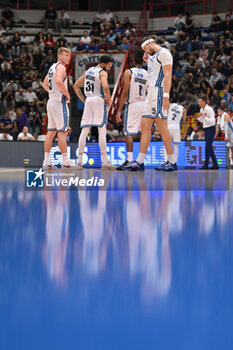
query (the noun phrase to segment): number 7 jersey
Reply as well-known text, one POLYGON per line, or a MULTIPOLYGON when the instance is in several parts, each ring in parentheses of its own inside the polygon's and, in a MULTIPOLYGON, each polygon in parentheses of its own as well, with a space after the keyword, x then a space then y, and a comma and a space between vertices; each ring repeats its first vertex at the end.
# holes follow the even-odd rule
POLYGON ((136 68, 131 68, 130 70, 132 74, 130 83, 129 96, 129 103, 132 103, 140 101, 145 101, 146 97, 147 77, 147 71, 142 68, 138 68, 134 67, 136 68))
POLYGON ((90 97, 97 96, 102 97, 104 96, 104 92, 102 86, 99 76, 100 73, 103 69, 99 67, 90 67, 86 72, 85 76, 84 87, 84 93, 86 97, 90 97))

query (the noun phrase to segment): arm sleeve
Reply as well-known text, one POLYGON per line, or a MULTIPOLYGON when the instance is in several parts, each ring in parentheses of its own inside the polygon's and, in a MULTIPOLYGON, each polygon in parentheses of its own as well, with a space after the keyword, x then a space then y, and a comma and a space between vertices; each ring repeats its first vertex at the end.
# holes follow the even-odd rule
POLYGON ((168 50, 164 49, 163 49, 160 54, 159 53, 158 60, 161 62, 162 66, 163 66, 171 64, 172 66, 173 62, 173 59, 171 54, 168 50))

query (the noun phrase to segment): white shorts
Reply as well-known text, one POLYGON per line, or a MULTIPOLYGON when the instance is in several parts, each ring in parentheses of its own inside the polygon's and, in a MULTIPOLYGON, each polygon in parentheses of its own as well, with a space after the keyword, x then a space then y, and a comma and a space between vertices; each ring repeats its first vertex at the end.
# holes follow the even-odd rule
POLYGON ((65 101, 61 102, 54 100, 49 99, 47 103, 48 124, 48 131, 59 131, 57 132, 67 131, 69 124, 69 111, 68 106, 65 101))
POLYGON ((172 137, 172 141, 175 143, 180 143, 181 141, 181 132, 179 127, 171 125, 168 125, 168 129, 172 137))
POLYGON ((145 102, 143 101, 138 101, 127 105, 125 109, 124 120, 124 131, 125 135, 136 135, 140 133, 141 131, 141 120, 142 116, 145 106, 145 102))
POLYGON ((92 127, 90 126, 102 127, 107 124, 107 105, 105 101, 102 97, 96 96, 92 96, 94 97, 87 97, 85 104, 84 110, 81 122, 81 127, 92 127))
POLYGON ((149 87, 145 105, 145 107, 142 118, 157 118, 158 116, 163 119, 167 119, 168 111, 162 109, 163 99, 163 88, 161 87, 149 87))

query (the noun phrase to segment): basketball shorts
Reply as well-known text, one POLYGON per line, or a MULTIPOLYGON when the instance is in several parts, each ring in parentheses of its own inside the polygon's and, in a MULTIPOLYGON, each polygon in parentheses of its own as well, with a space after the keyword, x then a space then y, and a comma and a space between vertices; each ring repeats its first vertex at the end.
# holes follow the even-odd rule
POLYGON ((81 122, 81 127, 90 127, 94 126, 98 127, 102 127, 107 124, 107 104, 103 98, 98 96, 95 96, 91 97, 87 97, 86 100, 83 114, 81 122))
POLYGON ((49 99, 47 103, 48 123, 48 131, 59 131, 57 132, 67 131, 69 124, 69 111, 68 106, 64 98, 62 102, 56 101, 58 100, 53 100, 49 99))
POLYGON ((168 111, 162 109, 163 99, 163 88, 161 87, 149 87, 145 105, 145 107, 142 118, 152 118, 154 119, 158 117, 158 116, 163 119, 167 119, 168 111))
POLYGON ((141 122, 142 116, 145 106, 145 102, 143 101, 140 101, 132 103, 126 105, 124 117, 124 131, 125 135, 136 135, 140 133, 141 131, 141 122))
POLYGON ((181 141, 181 135, 180 128, 177 126, 169 125, 168 123, 168 129, 172 137, 172 141, 175 143, 180 143, 181 141))

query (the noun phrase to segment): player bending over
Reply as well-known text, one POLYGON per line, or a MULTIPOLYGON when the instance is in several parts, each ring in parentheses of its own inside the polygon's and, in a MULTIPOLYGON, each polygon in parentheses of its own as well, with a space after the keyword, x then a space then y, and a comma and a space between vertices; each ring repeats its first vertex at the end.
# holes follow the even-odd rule
MULTIPOLYGON (((185 138, 186 128, 186 121, 187 111, 184 107, 186 101, 186 97, 184 95, 180 95, 178 98, 178 103, 172 103, 169 110, 168 117, 168 129, 172 137, 173 144, 174 150, 174 160, 176 169, 177 169, 177 165, 176 164, 178 159, 179 149, 179 144, 181 141, 181 134, 180 125, 182 120, 183 120, 184 126, 184 136, 185 138)), ((165 163, 168 163, 168 160, 166 150, 165 151, 165 163)), ((157 168, 158 171, 161 168, 157 168)))
POLYGON ((70 97, 67 86, 67 79, 66 70, 65 66, 69 63, 70 59, 70 50, 66 48, 62 47, 58 49, 57 57, 58 57, 57 63, 54 63, 50 68, 43 82, 43 88, 47 91, 49 95, 49 99, 47 104, 48 124, 48 131, 45 139, 44 146, 44 154, 43 169, 49 169, 53 168, 49 157, 52 144, 54 137, 58 132, 58 145, 60 149, 62 156, 63 162, 61 167, 68 168, 74 164, 68 159, 67 152, 67 133, 69 122, 69 113, 68 104, 70 101, 70 97))
POLYGON ((81 123, 82 130, 79 138, 78 149, 78 168, 82 168, 82 160, 87 136, 89 131, 92 126, 98 127, 99 139, 99 146, 101 151, 102 161, 102 169, 116 169, 109 161, 107 157, 106 135, 107 113, 107 105, 111 105, 111 97, 108 82, 108 73, 112 66, 112 61, 111 57, 107 55, 100 56, 100 62, 96 67, 92 67, 87 70, 83 74, 74 85, 74 91, 80 99, 85 105, 81 123), (83 85, 86 98, 82 95, 81 88, 83 85))
POLYGON ((147 70, 142 69, 143 57, 143 51, 137 51, 134 56, 134 60, 135 68, 127 69, 124 74, 124 84, 119 107, 116 117, 116 121, 119 123, 121 119, 120 117, 122 109, 127 99, 124 117, 124 132, 126 136, 127 160, 116 170, 127 170, 127 166, 131 165, 133 161, 133 135, 139 134, 141 130, 141 122, 142 116, 145 106, 146 91, 147 77, 147 70))
POLYGON ((142 118, 141 131, 140 152, 136 161, 132 163, 129 170, 144 170, 144 162, 151 138, 151 128, 154 120, 155 120, 156 126, 161 135, 168 157, 168 163, 166 163, 159 169, 166 171, 176 171, 176 166, 173 153, 172 138, 167 126, 167 114, 170 106, 169 99, 169 94, 171 86, 172 70, 173 59, 171 54, 167 49, 163 48, 157 44, 157 37, 154 35, 149 35, 144 38, 141 45, 142 49, 145 51, 143 59, 147 62, 148 70, 148 91, 145 108, 142 118))
POLYGON ((230 154, 229 158, 230 160, 230 166, 232 170, 233 168, 233 122, 229 114, 225 113, 225 140, 227 143, 227 147, 229 148, 230 154))

